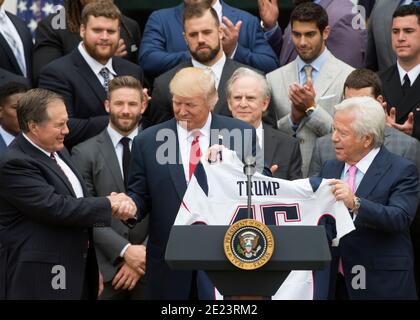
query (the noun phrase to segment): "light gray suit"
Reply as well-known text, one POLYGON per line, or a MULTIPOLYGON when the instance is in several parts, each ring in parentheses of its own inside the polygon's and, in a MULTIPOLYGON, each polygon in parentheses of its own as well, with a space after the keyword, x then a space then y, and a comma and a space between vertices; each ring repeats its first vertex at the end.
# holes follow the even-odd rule
MULTIPOLYGON (((384 145, 390 152, 404 157, 410 160, 416 164, 418 170, 420 171, 420 144, 418 140, 401 132, 396 129, 389 127, 385 127, 385 136, 384 145)), ((331 139, 331 134, 317 139, 314 148, 309 170, 309 176, 318 176, 325 161, 336 159, 335 155, 334 146, 331 139)))
POLYGON ((368 42, 366 56, 366 67, 374 71, 383 71, 396 63, 396 57, 393 51, 391 41, 392 15, 401 2, 400 0, 382 0, 376 2, 369 19, 368 30, 368 42))
POLYGON ((291 109, 291 102, 288 96, 288 88, 294 82, 299 83, 298 76, 298 69, 296 60, 268 74, 267 79, 272 89, 272 98, 271 102, 278 119, 278 128, 289 135, 294 136, 299 139, 302 158, 302 169, 303 177, 307 177, 308 169, 314 144, 316 138, 327 134, 331 132, 332 117, 334 113, 334 106, 342 100, 344 82, 347 76, 355 69, 339 60, 330 54, 327 60, 322 67, 314 83, 314 87, 316 94, 315 100, 317 107, 310 117, 305 117, 300 123, 298 128, 295 133, 292 127, 289 117, 291 109))
MULTIPOLYGON (((99 134, 72 148, 72 160, 84 179, 91 196, 106 196, 113 192, 126 192, 120 167, 114 147, 106 129, 99 134)), ((104 282, 106 283, 112 280, 121 265, 123 261, 120 255, 121 251, 128 243, 137 244, 141 244, 146 239, 148 231, 148 216, 147 219, 138 224, 131 230, 118 219, 113 218, 111 222, 111 227, 94 229, 94 238, 99 268, 104 278, 104 282)))

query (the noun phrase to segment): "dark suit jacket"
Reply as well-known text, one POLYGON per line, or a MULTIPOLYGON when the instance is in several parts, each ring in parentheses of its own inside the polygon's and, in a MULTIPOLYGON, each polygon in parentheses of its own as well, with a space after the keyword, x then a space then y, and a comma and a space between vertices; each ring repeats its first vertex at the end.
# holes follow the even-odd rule
POLYGON ((289 180, 299 179, 302 178, 301 165, 302 167, 302 160, 298 140, 275 129, 267 125, 263 124, 264 136, 264 159, 266 164, 270 167, 273 165, 278 165, 278 169, 273 176, 274 177, 289 180))
MULTIPOLYGON (((416 166, 407 159, 391 153, 383 146, 369 168, 356 191, 356 195, 361 199, 361 205, 354 222, 356 229, 341 239, 338 248, 342 261, 344 273, 346 282, 348 292, 350 299, 416 299, 416 290, 413 269, 413 254, 409 228, 416 214, 418 187, 418 176, 416 166), (354 266, 361 266, 365 268, 366 289, 362 290, 353 289, 351 282, 354 275, 350 272, 354 266)), ((340 178, 345 163, 335 160, 329 160, 324 165, 319 176, 323 178, 340 178)), ((334 280, 337 273, 337 257, 334 258, 331 269, 323 272, 324 280, 329 278, 331 272, 334 280)), ((315 290, 324 284, 319 278, 315 277, 315 290)))
MULTIPOLYGON (((111 208, 109 200, 105 198, 76 198, 70 183, 59 166, 51 159, 27 141, 22 135, 18 135, 9 147, 8 151, 0 160, 0 241, 0 299, 81 299, 84 282, 91 288, 94 299, 97 294, 98 276, 97 265, 92 241, 91 226, 109 226, 111 218, 111 208), (53 266, 62 266, 65 271, 65 285, 65 289, 53 289, 52 284, 57 272, 53 270, 53 266)), ((64 150, 58 153, 73 171, 81 183, 84 194, 88 194, 83 180, 71 162, 68 153, 64 150)))
MULTIPOLYGON (((183 2, 175 7, 158 10, 153 12, 150 16, 145 27, 139 53, 139 62, 148 77, 154 78, 181 63, 190 59, 190 54, 183 36, 183 25, 182 21, 184 6, 183 2)), ((257 18, 244 11, 232 7, 221 1, 220 2, 223 8, 223 15, 227 17, 235 24, 240 20, 242 21, 238 42, 238 46, 234 56, 234 60, 250 66, 266 73, 278 68, 278 62, 274 52, 265 39, 257 18)))
MULTIPOLYGON (((321 0, 320 4, 326 11, 328 15, 331 31, 326 43, 326 45, 333 55, 342 61, 356 68, 360 68, 364 66, 364 62, 367 43, 367 30, 362 28, 356 29, 351 26, 356 15, 351 11, 354 6, 352 2, 347 0, 321 0)), ((279 57, 280 65, 282 66, 287 64, 295 59, 297 54, 292 41, 291 34, 291 25, 289 22, 283 34, 279 27, 268 41, 279 57)))
POLYGON ((2 86, 8 83, 13 82, 17 82, 25 84, 29 86, 30 86, 30 81, 26 78, 10 72, 4 69, 0 68, 0 86, 2 86))
POLYGON ((414 120, 413 137, 420 139, 420 77, 419 75, 412 85, 408 94, 404 96, 401 85, 398 69, 396 64, 379 74, 382 82, 382 88, 384 97, 389 111, 391 107, 396 107, 396 121, 401 124, 405 122, 410 112, 414 112, 414 120))
MULTIPOLYGON (((191 60, 180 63, 180 64, 156 78, 153 85, 152 99, 145 114, 143 124, 145 128, 170 119, 174 116, 172 102, 172 96, 169 89, 169 83, 178 71, 184 68, 193 66, 191 60)), ((246 66, 234 60, 227 58, 222 73, 218 88, 218 96, 219 98, 213 110, 214 113, 231 117, 232 115, 228 107, 226 91, 226 84, 236 69, 246 66)), ((263 119, 271 125, 275 126, 277 121, 273 110, 270 106, 267 116, 263 119)))
MULTIPOLYGON (((81 40, 79 32, 75 33, 70 32, 69 29, 58 29, 52 27, 52 20, 57 15, 53 14, 40 21, 35 32, 35 41, 33 57, 33 69, 34 79, 37 80, 42 70, 42 68, 52 61, 70 53, 77 47, 81 40)), ((121 38, 124 40, 128 54, 124 58, 134 63, 137 63, 138 57, 138 48, 141 37, 140 27, 136 21, 126 16, 122 16, 120 31, 121 38)))
POLYGON ((7 146, 1 134, 0 135, 0 156, 4 153, 6 152, 7 148, 7 146))
MULTIPOLYGON (((150 217, 149 224, 149 238, 147 248, 147 258, 146 275, 150 298, 155 299, 188 299, 191 287, 192 271, 175 271, 170 268, 164 259, 168 237, 187 187, 182 163, 178 158, 179 152, 177 132, 175 119, 170 120, 147 129, 137 136, 133 143, 128 192, 135 202, 139 210, 140 217, 149 212, 150 217), (157 156, 165 154, 165 148, 169 146, 168 155, 169 163, 158 163, 157 156), (166 135, 168 139, 161 136, 166 135)), ((251 130, 255 139, 255 129, 240 120, 212 114, 211 128, 217 131, 224 129, 231 130, 237 128, 243 133, 245 129, 251 130)), ((199 272, 197 278, 197 284, 199 299, 214 299, 214 289, 207 279, 199 272)), ((222 143, 232 146, 237 145, 225 136, 228 132, 219 132, 226 137, 222 143)), ((240 158, 244 159, 251 151, 252 146, 248 144, 240 158)), ((218 143, 218 136, 212 132, 210 144, 218 143)))
MULTIPOLYGON (((48 64, 42 71, 39 80, 39 87, 51 90, 59 94, 64 98, 69 118, 69 128, 70 132, 65 141, 66 145, 69 149, 75 145, 101 132, 108 125, 108 115, 104 107, 104 101, 106 98, 106 92, 99 80, 84 59, 76 47, 71 53, 48 64)), ((118 76, 130 75, 143 82, 143 73, 140 67, 132 63, 117 57, 112 58, 113 67, 118 76)))
MULTIPOLYGON (((10 12, 6 12, 9 18, 12 22, 17 30, 23 44, 26 65, 27 73, 27 77, 30 81, 32 78, 32 60, 33 46, 31 33, 25 23, 18 17, 10 12)), ((23 76, 22 72, 20 68, 12 50, 9 46, 7 41, 0 32, 0 67, 9 71, 15 74, 23 76)))
MULTIPOLYGON (((113 192, 126 192, 123 179, 118 161, 113 144, 106 128, 101 133, 78 145, 72 149, 72 160, 79 171, 85 180, 89 195, 94 196, 106 196, 113 192)), ((148 216, 146 219, 136 225, 134 229, 129 229, 121 220, 114 218, 111 221, 111 226, 104 228, 94 228, 94 234, 96 250, 99 267, 102 273, 105 282, 111 281, 121 265, 122 259, 120 256, 122 249, 129 243, 136 244, 140 244, 145 240, 148 230, 148 216)))

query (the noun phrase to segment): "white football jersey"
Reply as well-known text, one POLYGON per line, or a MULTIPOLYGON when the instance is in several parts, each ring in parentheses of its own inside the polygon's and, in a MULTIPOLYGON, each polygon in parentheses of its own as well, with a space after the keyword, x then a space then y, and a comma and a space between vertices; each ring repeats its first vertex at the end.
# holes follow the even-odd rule
MULTIPOLYGON (((268 225, 318 225, 320 219, 326 215, 334 217, 336 222, 337 238, 333 240, 333 244, 337 245, 340 238, 355 229, 350 215, 347 209, 341 201, 337 202, 326 179, 309 180, 313 178, 290 181, 269 177, 256 173, 252 179, 252 218, 268 225)), ((243 171, 243 164, 237 157, 235 152, 223 149, 223 163, 210 164, 202 159, 203 167, 196 171, 189 184, 174 224, 179 225, 189 225, 200 222, 209 225, 230 225, 241 219, 247 219, 247 198, 246 177, 243 171)), ((290 299, 297 300, 313 298, 313 280, 311 271, 292 271, 280 288, 273 299, 290 299)))

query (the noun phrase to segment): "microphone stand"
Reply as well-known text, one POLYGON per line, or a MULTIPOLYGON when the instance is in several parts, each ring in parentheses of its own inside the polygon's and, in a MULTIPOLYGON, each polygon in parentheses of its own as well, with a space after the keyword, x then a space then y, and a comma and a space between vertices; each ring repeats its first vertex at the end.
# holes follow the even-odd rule
POLYGON ((245 159, 245 164, 243 169, 244 173, 247 177, 247 211, 248 219, 251 219, 251 202, 252 198, 251 191, 252 176, 255 174, 256 170, 256 162, 255 158, 250 156, 245 159))

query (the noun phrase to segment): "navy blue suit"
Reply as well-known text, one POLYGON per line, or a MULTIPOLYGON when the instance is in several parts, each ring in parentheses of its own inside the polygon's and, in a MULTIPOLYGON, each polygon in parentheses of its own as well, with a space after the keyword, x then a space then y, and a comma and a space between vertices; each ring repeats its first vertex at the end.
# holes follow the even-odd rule
MULTIPOLYGON (((183 15, 184 5, 183 3, 175 7, 158 10, 152 13, 149 18, 145 27, 139 53, 139 63, 148 77, 154 78, 171 69, 180 63, 191 59, 183 34, 183 15)), ((240 30, 237 49, 233 59, 237 61, 267 73, 279 67, 276 55, 266 40, 257 18, 246 12, 232 7, 220 1, 223 8, 223 15, 230 19, 235 25, 240 19, 243 22, 240 30)))
MULTIPOLYGON (((187 187, 182 163, 178 159, 179 152, 178 139, 175 118, 148 128, 138 135, 133 142, 128 191, 139 209, 140 218, 149 212, 149 238, 147 246, 147 254, 146 277, 148 285, 150 299, 189 299, 192 277, 192 271, 172 271, 164 259, 165 251, 171 228, 174 222, 187 187), (165 147, 173 148, 167 153, 171 156, 172 164, 159 164, 156 157, 164 151, 165 147), (169 140, 157 141, 157 134, 165 132, 170 135, 169 140)), ((250 150, 255 144, 255 130, 249 125, 239 120, 218 115, 212 114, 211 130, 224 129, 230 130, 238 128, 243 134, 246 129, 251 130, 254 143, 244 144, 244 151, 240 158, 244 159, 244 156, 249 155, 250 150)), ((203 299, 214 299, 214 289, 204 273, 198 271, 197 280, 198 298, 203 299)), ((218 143, 217 136, 212 134, 210 145, 218 143)), ((233 143, 222 130, 221 134, 225 136, 224 143, 233 143)))
MULTIPOLYGON (((71 53, 53 61, 42 69, 39 79, 39 87, 53 91, 61 95, 65 102, 69 118, 69 133, 66 137, 65 144, 69 148, 100 133, 106 128, 109 118, 104 106, 104 102, 106 98, 106 92, 104 88, 97 77, 82 56, 76 47, 71 53)), ((143 74, 140 67, 122 58, 113 57, 112 60, 113 67, 118 76, 130 75, 143 82, 143 74)))
POLYGON ((0 134, 0 156, 4 153, 6 152, 7 148, 7 146, 2 136, 0 134))
MULTIPOLYGON (((369 168, 356 191, 356 195, 361 199, 361 206, 354 221, 356 229, 341 239, 338 249, 333 248, 333 260, 330 269, 315 274, 315 297, 322 298, 330 298, 335 289, 335 281, 337 273, 338 257, 341 255, 347 290, 350 299, 416 299, 416 290, 413 269, 413 252, 409 229, 416 213, 418 189, 418 175, 416 167, 411 161, 391 153, 383 146, 369 168), (351 273, 352 268, 359 265, 366 269, 366 289, 355 290, 352 286, 352 279, 357 275, 351 273)), ((325 162, 320 174, 321 178, 340 178, 345 163, 335 160, 325 162)))

